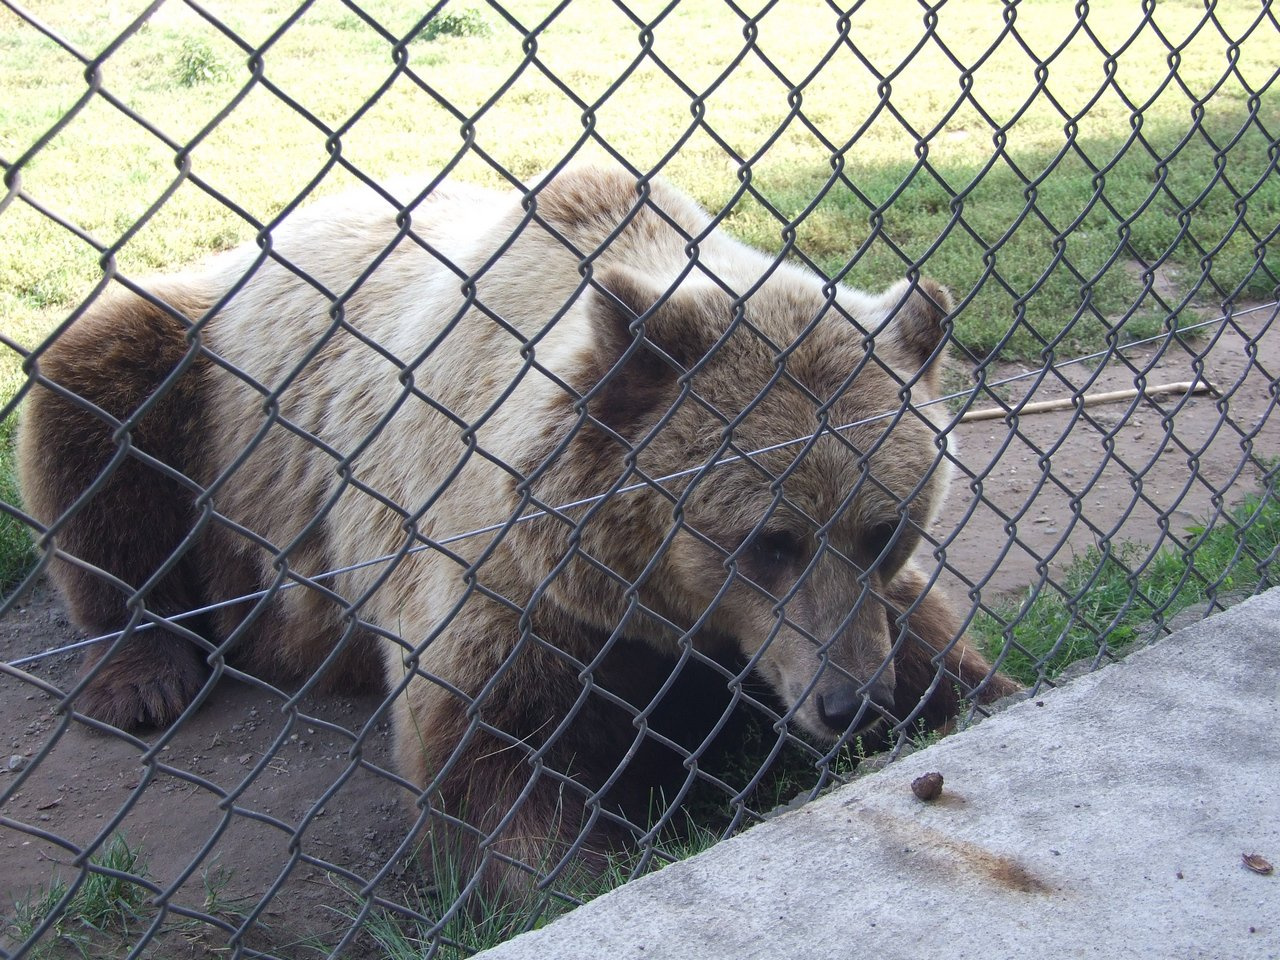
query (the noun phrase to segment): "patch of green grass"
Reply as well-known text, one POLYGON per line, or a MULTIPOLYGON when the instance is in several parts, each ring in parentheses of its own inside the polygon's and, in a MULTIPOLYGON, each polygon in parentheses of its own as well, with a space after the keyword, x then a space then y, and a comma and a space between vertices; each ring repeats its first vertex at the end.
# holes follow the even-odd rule
MULTIPOLYGON (((26 525, 0 507, 0 597, 16 585, 35 560, 32 544, 26 525)), ((16 457, 15 444, 16 417, 12 416, 0 422, 0 503, 19 504, 19 494, 16 473, 16 457)))
MULTIPOLYGON (((66 897, 69 886, 57 877, 34 891, 25 899, 14 903, 12 917, 6 932, 19 943, 25 942, 41 925, 47 917, 56 912, 59 904, 66 897)), ((66 939, 61 922, 56 922, 46 935, 45 943, 62 941, 66 939)), ((41 943, 32 954, 40 956, 41 943)), ((46 952, 50 946, 44 946, 46 952)))
POLYGON ((193 87, 203 84, 220 82, 230 77, 231 71, 228 65, 214 50, 209 40, 200 35, 193 35, 182 38, 174 71, 174 79, 181 87, 193 87))
POLYGON ((1273 485, 1268 493, 1250 496, 1211 526, 1193 527, 1179 544, 1153 552, 1135 543, 1116 544, 1106 554, 1094 548, 1077 558, 1059 581, 1059 589, 1047 587, 1023 600, 977 618, 972 629, 992 658, 1003 656, 1001 668, 1026 684, 1056 677, 1070 663, 1124 652, 1137 640, 1151 635, 1156 617, 1162 623, 1193 604, 1235 592, 1251 592, 1280 582, 1280 503, 1273 485))
MULTIPOLYGON (((101 851, 89 859, 92 866, 75 889, 56 872, 52 878, 12 905, 12 914, 0 931, 0 939, 6 937, 14 944, 22 944, 49 920, 49 925, 26 955, 34 957, 64 957, 72 954, 85 959, 128 954, 141 930, 154 923, 159 908, 151 902, 150 875, 147 858, 141 846, 129 844, 123 835, 115 834, 101 851)), ((214 954, 222 949, 208 934, 225 937, 225 933, 195 918, 172 914, 156 932, 152 944, 161 944, 159 950, 149 949, 147 956, 175 955, 170 944, 181 938, 183 954, 198 949, 214 954)), ((216 860, 201 871, 200 909, 205 915, 239 923, 246 916, 238 907, 253 898, 227 895, 234 871, 216 864, 216 860)))
MULTIPOLYGON (((407 912, 375 907, 365 920, 362 931, 376 943, 381 954, 393 960, 415 960, 430 955, 446 960, 459 960, 503 942, 522 932, 540 927, 572 907, 572 900, 556 900, 551 894, 532 892, 522 898, 504 898, 486 903, 476 894, 465 895, 464 890, 471 877, 462 875, 448 864, 438 864, 430 880, 424 877, 412 887, 406 903, 407 912)), ((354 923, 358 914, 344 912, 343 916, 354 923)))
MULTIPOLYGON (((1280 117, 1276 94, 1250 104, 1247 87, 1280 59, 1280 35, 1262 28, 1240 41, 1237 71, 1222 86, 1225 40, 1200 24, 1199 4, 1162 3, 1155 22, 1168 36, 1185 40, 1177 73, 1187 88, 1209 98, 1200 117, 1178 84, 1165 85, 1168 50, 1132 3, 1091 3, 1088 22, 1095 36, 1118 47, 1136 30, 1102 96, 1075 118, 1108 79, 1104 55, 1080 33, 1050 60, 1043 92, 1038 94, 1033 61, 982 3, 956 0, 939 11, 936 36, 896 69, 925 33, 924 21, 886 0, 861 3, 850 22, 861 57, 894 76, 885 90, 863 61, 839 41, 837 16, 818 0, 801 0, 760 17, 756 49, 742 58, 744 22, 727 5, 684 1, 653 27, 652 58, 643 54, 640 28, 611 4, 586 0, 557 13, 551 0, 531 0, 517 10, 523 28, 489 20, 475 8, 446 6, 414 35, 415 13, 384 1, 363 8, 393 36, 451 40, 409 54, 408 65, 430 89, 473 118, 475 146, 520 177, 559 163, 581 139, 585 113, 598 138, 644 171, 657 167, 713 210, 724 208, 748 175, 752 190, 728 212, 728 229, 769 250, 793 241, 795 252, 858 287, 883 288, 915 263, 973 301, 958 323, 958 336, 978 354, 1001 347, 1013 359, 1094 349, 1131 307, 1140 287, 1120 266, 1139 256, 1178 264, 1190 291, 1206 253, 1211 288, 1261 296, 1273 287, 1275 254, 1256 243, 1280 217, 1280 193, 1265 133, 1280 117), (1131 137, 1131 111, 1116 88, 1143 105, 1141 140, 1131 137), (965 63, 996 47, 967 80, 940 45, 965 63), (525 65, 528 36, 536 36, 538 69, 525 65)), ((328 163, 337 135, 343 159, 371 176, 437 172, 460 156, 456 177, 497 185, 505 179, 467 144, 465 125, 414 80, 396 73, 393 43, 341 4, 320 2, 309 8, 263 52, 263 76, 310 115, 310 119, 259 83, 194 149, 192 170, 261 221, 281 210, 328 163)), ((23 185, 35 197, 109 245, 141 215, 175 176, 173 150, 98 97, 21 168, 23 185)), ((186 8, 165 6, 101 66, 106 89, 181 144, 189 141, 250 81, 245 52, 186 8)), ((2 12, 10 65, 0 79, 0 155, 13 160, 57 122, 85 91, 82 65, 11 12, 2 12)), ((71 306, 100 274, 97 251, 19 201, 1 218, 0 307, 71 306)), ((115 256, 126 272, 167 270, 253 235, 255 227, 198 188, 181 188, 115 256)), ((128 26, 127 16, 75 0, 44 4, 41 15, 81 50, 96 54, 128 26)), ((1074 28, 1077 13, 1068 3, 1019 6, 1016 23, 1022 36, 1044 38, 1045 54, 1074 28)), ((225 23, 252 44, 266 43, 287 14, 267 2, 246 2, 226 11, 225 23)), ((318 188, 328 194, 353 182, 336 167, 318 188)), ((1128 322, 1152 322, 1162 311, 1140 303, 1128 322)), ((604 158, 600 144, 586 144, 581 159, 604 158)), ((1244 31, 1246 22, 1219 12, 1228 29, 1244 31)), ((656 16, 661 7, 640 3, 640 16, 656 16)))
POLYGON ((491 35, 492 29, 482 13, 474 8, 466 8, 456 11, 444 10, 432 17, 416 35, 415 40, 429 42, 442 36, 465 37, 483 37, 491 35))
POLYGON ((84 958, 101 954, 96 948, 103 936, 114 934, 127 935, 131 926, 143 920, 151 891, 140 882, 148 878, 147 864, 139 847, 131 846, 122 835, 116 834, 100 853, 90 858, 90 864, 102 870, 88 870, 77 888, 55 876, 47 886, 40 887, 24 900, 15 904, 10 932, 21 944, 52 917, 52 922, 36 945, 34 956, 68 947, 84 958), (103 871, 131 875, 132 880, 103 871))
MULTIPOLYGON (((421 870, 417 854, 411 860, 415 873, 403 910, 374 907, 364 920, 362 933, 374 940, 380 954, 394 960, 419 960, 427 955, 445 960, 459 960, 495 946, 522 932, 540 928, 566 912, 639 876, 706 850, 722 838, 690 819, 678 838, 674 835, 656 846, 662 852, 646 858, 639 854, 613 857, 603 872, 592 876, 581 870, 559 879, 553 890, 530 890, 522 896, 504 897, 491 902, 466 889, 472 878, 469 873, 461 873, 450 858, 440 852, 428 838, 430 871, 421 870)), ((346 920, 354 923, 361 917, 358 911, 339 911, 346 920)), ((354 890, 347 889, 353 901, 362 900, 354 890)))

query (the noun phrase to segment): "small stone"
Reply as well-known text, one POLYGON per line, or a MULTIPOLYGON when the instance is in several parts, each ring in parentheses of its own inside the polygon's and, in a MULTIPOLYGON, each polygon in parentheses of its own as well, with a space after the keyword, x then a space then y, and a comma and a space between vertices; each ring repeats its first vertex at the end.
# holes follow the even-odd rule
POLYGON ((935 800, 941 795, 944 781, 941 772, 931 772, 914 779, 910 787, 915 796, 922 801, 927 802, 935 800))
POLYGON ((18 772, 25 768, 29 762, 28 758, 18 754, 14 754, 9 757, 7 763, 7 768, 9 772, 18 772))

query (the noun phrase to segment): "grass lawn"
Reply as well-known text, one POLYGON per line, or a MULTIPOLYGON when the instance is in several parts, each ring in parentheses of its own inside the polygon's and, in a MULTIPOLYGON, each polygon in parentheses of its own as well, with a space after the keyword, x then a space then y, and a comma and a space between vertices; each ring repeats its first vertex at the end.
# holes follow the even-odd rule
MULTIPOLYGON (((999 8, 982 0, 951 0, 928 38, 924 10, 906 14, 898 0, 868 0, 846 26, 851 49, 826 3, 789 0, 748 25, 721 0, 686 0, 664 17, 659 2, 632 3, 641 17, 659 17, 644 54, 640 29, 607 0, 575 0, 548 22, 553 2, 511 2, 509 21, 490 8, 451 5, 453 34, 435 27, 407 44, 404 70, 396 66, 395 40, 412 34, 416 19, 391 0, 363 3, 378 29, 337 0, 320 0, 301 10, 270 0, 228 0, 207 6, 238 43, 182 5, 168 4, 113 46, 131 24, 129 5, 53 0, 40 4, 39 20, 86 57, 100 57, 101 95, 87 97, 86 64, 9 11, 0 12, 0 157, 26 193, 90 238, 90 242, 19 200, 0 213, 0 310, 8 336, 27 346, 67 315, 100 278, 103 249, 131 276, 170 269, 247 239, 318 179, 317 193, 334 192, 363 176, 439 172, 495 185, 536 174, 575 152, 587 159, 614 151, 643 171, 660 169, 715 211, 727 207, 730 230, 768 250, 794 238, 794 252, 859 287, 883 287, 916 263, 973 301, 959 320, 959 339, 982 354, 1017 326, 1011 355, 1026 357, 1066 330, 1059 357, 1098 346, 1111 319, 1132 308, 1141 284, 1117 263, 1166 258, 1194 278, 1206 269, 1220 290, 1268 295, 1277 280, 1257 267, 1256 240, 1280 222, 1280 190, 1263 130, 1280 126, 1280 100, 1267 87, 1280 60, 1280 31, 1245 5, 1221 5, 1209 21, 1201 3, 1164 0, 1142 30, 1139 6, 1121 1, 1091 4, 1085 32, 1070 2, 1022 2, 1008 34, 999 8), (1221 29, 1239 43, 1234 69, 1229 66, 1221 29), (1179 48, 1176 79, 1170 81, 1170 50, 1155 28, 1179 48), (250 50, 260 52, 261 81, 250 82, 250 50), (191 180, 178 177, 177 156, 190 161, 191 180), (1047 63, 1039 86, 1032 52, 1047 63), (1132 138, 1138 108, 1142 141, 1132 138)), ((1143 303, 1130 322, 1156 329, 1164 314, 1143 303)), ((12 350, 5 357, 5 390, 14 389, 12 350)))

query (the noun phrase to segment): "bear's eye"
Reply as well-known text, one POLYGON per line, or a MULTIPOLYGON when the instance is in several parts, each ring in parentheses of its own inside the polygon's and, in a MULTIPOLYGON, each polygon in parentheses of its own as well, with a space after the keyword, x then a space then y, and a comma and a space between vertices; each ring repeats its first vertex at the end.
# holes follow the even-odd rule
POLYGON ((897 524, 892 522, 883 522, 873 526, 864 534, 864 547, 870 562, 883 562, 897 532, 897 524))
POLYGON ((745 557, 753 562, 769 566, 776 566, 788 564, 802 556, 804 549, 803 543, 799 537, 789 531, 782 530, 776 531, 763 530, 748 539, 745 557))

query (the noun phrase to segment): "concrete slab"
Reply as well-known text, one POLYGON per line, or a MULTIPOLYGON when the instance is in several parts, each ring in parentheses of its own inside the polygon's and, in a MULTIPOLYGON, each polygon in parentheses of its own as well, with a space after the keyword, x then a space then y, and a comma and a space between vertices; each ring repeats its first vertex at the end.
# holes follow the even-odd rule
POLYGON ((551 924, 483 954, 486 960, 681 958, 873 958, 1063 957, 1192 959, 1280 958, 1280 592, 1280 587, 1181 632, 1114 665, 1053 690, 700 855, 619 889, 551 924), (946 787, 938 802, 923 804, 910 791, 912 779, 930 770, 943 773, 946 787), (1262 855, 1278 868, 1270 877, 1252 872, 1241 863, 1245 853, 1262 855))

